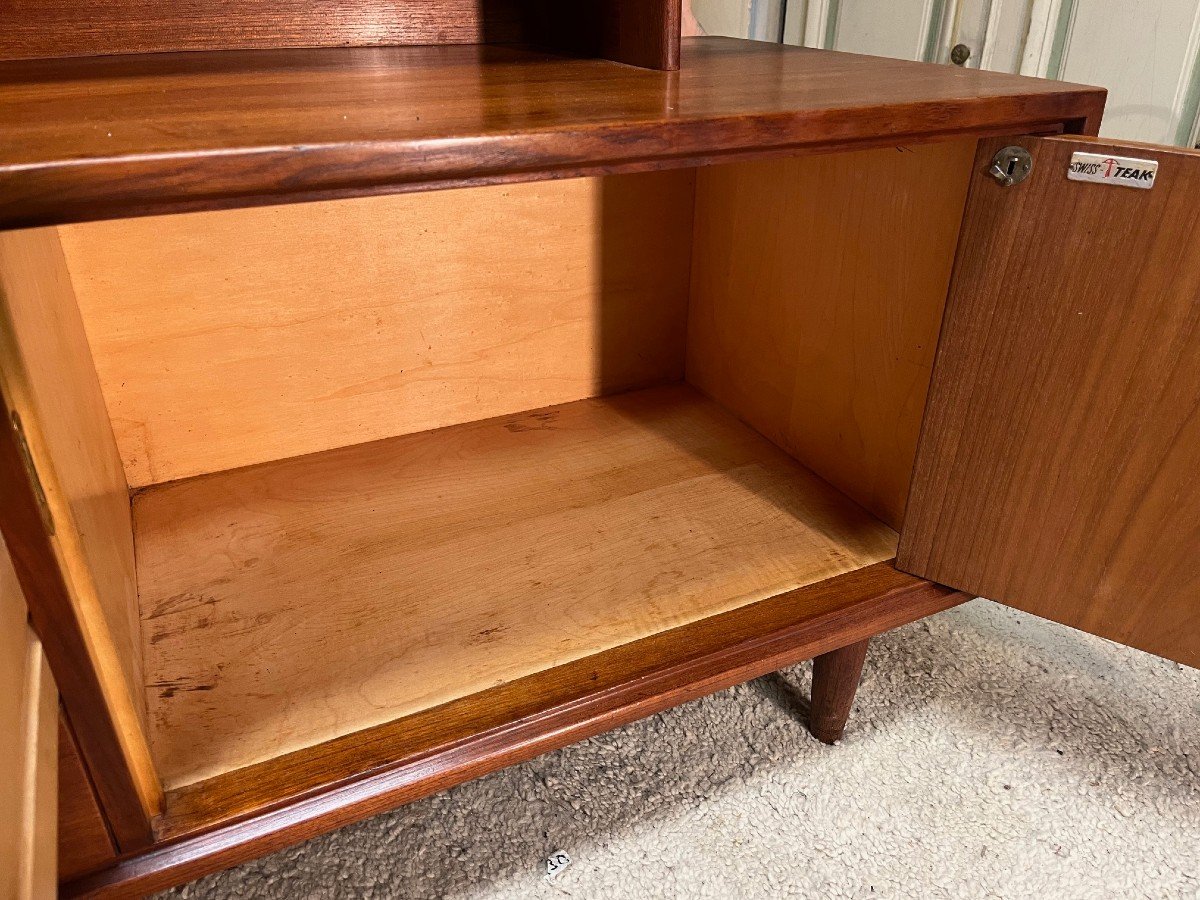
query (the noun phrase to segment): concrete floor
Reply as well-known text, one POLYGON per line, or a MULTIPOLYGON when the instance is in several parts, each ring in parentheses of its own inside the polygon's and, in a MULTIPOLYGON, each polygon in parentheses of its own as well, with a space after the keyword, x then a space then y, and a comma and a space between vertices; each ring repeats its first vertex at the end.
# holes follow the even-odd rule
POLYGON ((798 721, 808 694, 809 663, 733 689, 180 889, 171 896, 195 898, 640 898, 656 897, 969 898, 1200 898, 1200 673, 978 600, 875 640, 847 738, 832 749, 813 741, 798 721), (547 854, 564 849, 574 861, 550 883, 543 879, 547 854))

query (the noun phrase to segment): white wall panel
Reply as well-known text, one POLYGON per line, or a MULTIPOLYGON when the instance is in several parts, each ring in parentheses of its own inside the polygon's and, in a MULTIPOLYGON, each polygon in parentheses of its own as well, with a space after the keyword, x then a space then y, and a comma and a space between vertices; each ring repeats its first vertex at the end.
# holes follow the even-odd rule
POLYGON ((691 0, 691 12, 702 34, 718 35, 774 41, 779 41, 783 16, 784 0, 691 0))
MULTIPOLYGON (((1200 96, 1200 0, 884 0, 784 0, 783 40, 793 44, 917 60, 948 62, 952 46, 962 43, 972 50, 967 66, 1101 85, 1109 89, 1109 101, 1101 133, 1111 138, 1193 146, 1197 141, 1200 96)), ((707 32, 766 38, 779 24, 780 3, 770 0, 693 0, 707 32)))
POLYGON ((1136 3, 1063 1, 1046 75, 1070 81, 1102 85, 1110 90, 1101 135, 1115 138, 1184 144, 1194 141, 1197 94, 1197 56, 1200 51, 1200 2, 1196 0, 1140 0, 1136 3))

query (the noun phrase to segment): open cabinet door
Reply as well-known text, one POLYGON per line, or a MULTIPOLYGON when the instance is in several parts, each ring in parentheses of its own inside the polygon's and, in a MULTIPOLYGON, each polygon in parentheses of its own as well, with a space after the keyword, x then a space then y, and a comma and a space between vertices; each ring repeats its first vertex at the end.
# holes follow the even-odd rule
POLYGON ((17 900, 41 900, 54 897, 56 881, 57 763, 58 699, 42 648, 29 625, 26 605, 4 543, 0 540, 0 896, 17 900))
POLYGON ((1194 666, 1200 666, 1200 153, 1064 137, 981 141, 975 167, 898 556, 899 569, 1194 666), (1033 162, 1027 179, 1005 186, 990 172, 994 155, 1009 144, 1026 148, 1033 162))

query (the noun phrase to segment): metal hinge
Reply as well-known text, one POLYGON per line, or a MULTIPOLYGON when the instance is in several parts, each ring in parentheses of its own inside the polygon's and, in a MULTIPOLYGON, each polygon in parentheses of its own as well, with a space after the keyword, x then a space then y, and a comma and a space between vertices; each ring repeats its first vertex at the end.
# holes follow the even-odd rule
POLYGON ((33 459, 19 413, 14 410, 11 414, 11 422, 26 473, 34 492, 35 498, 47 533, 51 535, 55 534, 55 525, 44 488, 33 459))

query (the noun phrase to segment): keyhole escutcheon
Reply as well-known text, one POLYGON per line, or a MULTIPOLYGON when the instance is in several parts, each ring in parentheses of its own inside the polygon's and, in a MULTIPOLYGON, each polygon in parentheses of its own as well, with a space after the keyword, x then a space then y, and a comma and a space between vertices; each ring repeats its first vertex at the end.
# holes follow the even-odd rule
POLYGON ((995 154, 989 172, 1002 186, 1009 187, 1024 181, 1030 173, 1032 168, 1032 158, 1028 150, 1023 147, 1013 145, 1004 147, 995 154))

